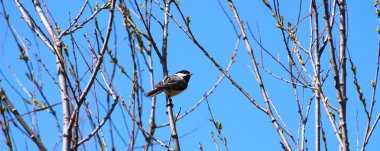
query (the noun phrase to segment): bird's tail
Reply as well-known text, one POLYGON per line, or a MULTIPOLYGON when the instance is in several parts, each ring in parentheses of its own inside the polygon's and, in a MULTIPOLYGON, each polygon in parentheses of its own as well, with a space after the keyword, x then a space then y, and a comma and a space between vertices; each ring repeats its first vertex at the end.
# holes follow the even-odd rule
POLYGON ((147 96, 152 97, 164 91, 163 90, 162 88, 158 88, 154 89, 144 94, 147 96))

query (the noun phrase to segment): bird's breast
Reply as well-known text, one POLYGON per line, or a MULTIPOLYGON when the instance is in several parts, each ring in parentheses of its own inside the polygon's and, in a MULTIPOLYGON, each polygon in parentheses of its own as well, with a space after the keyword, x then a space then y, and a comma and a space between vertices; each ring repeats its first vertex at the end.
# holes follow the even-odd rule
POLYGON ((184 90, 164 90, 164 93, 169 96, 174 96, 179 94, 184 90))

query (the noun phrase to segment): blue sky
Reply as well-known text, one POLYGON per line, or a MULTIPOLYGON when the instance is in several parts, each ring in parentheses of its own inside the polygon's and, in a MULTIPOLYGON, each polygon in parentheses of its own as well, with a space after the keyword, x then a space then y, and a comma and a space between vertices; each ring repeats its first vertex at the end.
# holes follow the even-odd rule
MULTIPOLYGON (((252 103, 225 78, 219 86, 208 99, 215 119, 223 123, 222 135, 228 139, 229 150, 281 150, 280 139, 268 117, 257 109, 252 103)), ((193 106, 214 84, 221 73, 171 20, 168 43, 168 66, 170 75, 178 70, 187 69, 193 73, 188 89, 179 96, 174 97, 174 112, 184 112, 193 106)), ((378 40, 377 28, 378 21, 372 1, 349 1, 347 5, 348 9, 348 49, 357 68, 357 75, 366 99, 370 101, 371 89, 370 81, 374 80, 378 40)), ((218 4, 218 0, 202 1, 181 0, 180 5, 184 14, 191 17, 191 23, 192 31, 197 39, 223 68, 227 66, 236 43, 237 38, 231 25, 218 4)), ((261 1, 241 0, 234 0, 235 4, 239 12, 240 18, 251 27, 254 35, 258 37, 260 31, 263 46, 272 53, 283 63, 287 66, 287 57, 280 30, 275 26, 276 22, 269 11, 261 1)), ((196 110, 177 123, 182 150, 197 150, 200 142, 205 150, 215 150, 215 146, 210 135, 210 131, 217 132, 209 120, 210 116, 207 109, 207 105, 204 101, 196 110)), ((284 120, 292 134, 296 139, 299 118, 294 97, 294 91, 291 86, 271 76, 265 72, 261 71, 269 96, 284 120)), ((0 42, 1 58, 0 69, 20 93, 24 97, 28 98, 11 74, 7 66, 9 63, 17 76, 29 91, 37 93, 31 82, 27 80, 25 74, 27 70, 25 64, 18 59, 19 52, 4 19, 0 19, 0 42)), ((241 42, 239 46, 235 63, 231 66, 230 74, 259 104, 264 105, 263 99, 257 83, 251 71, 252 63, 249 58, 245 45, 241 42)), ((21 14, 11 0, 4 3, 12 24, 17 31, 31 45, 30 55, 34 56, 32 51, 40 52, 41 57, 52 72, 56 70, 52 53, 35 37, 21 18, 21 14)), ((359 128, 359 142, 361 146, 365 123, 366 123, 362 105, 359 100, 353 84, 352 72, 348 70, 348 89, 347 93, 349 99, 347 116, 351 149, 356 149, 356 123, 359 128), (356 122, 357 112, 359 120, 356 122)), ((117 13, 115 20, 117 39, 112 35, 109 47, 119 52, 119 63, 125 67, 127 73, 132 75, 132 69, 130 53, 127 40, 123 40, 127 34, 123 28, 122 17, 117 13)), ((63 30, 67 27, 69 18, 73 19, 83 3, 75 1, 53 2, 47 2, 52 14, 63 30)), ((42 140, 51 151, 57 143, 60 151, 59 136, 51 115, 46 112, 38 112, 37 117, 42 140)), ((32 58, 36 72, 41 74, 45 92, 48 96, 50 103, 58 102, 60 97, 57 87, 43 69, 37 68, 37 62, 32 58)), ((266 54, 260 57, 260 48, 254 41, 251 35, 249 38, 257 58, 264 61, 264 66, 274 73, 289 80, 289 75, 266 54)), ((297 18, 299 5, 297 0, 280 1, 282 14, 285 19, 295 24, 297 18)), ((118 107, 112 117, 112 121, 128 143, 127 131, 123 121, 123 111, 130 129, 130 119, 122 108, 118 107)), ((123 76, 117 75, 114 84, 121 95, 128 101, 131 87, 131 82, 123 76)), ((18 129, 13 128, 15 142, 20 150, 26 149, 35 150, 36 146, 24 135, 18 129)), ((27 112, 21 99, 1 75, 3 79, 0 84, 6 91, 10 98, 22 113, 27 112)), ((74 34, 80 47, 88 52, 88 48, 83 36, 86 32, 94 41, 94 23, 89 23, 85 29, 74 34)), ((327 134, 327 139, 330 150, 337 150, 337 141, 334 136, 324 111, 322 111, 323 127, 327 134)), ((308 46, 310 33, 309 26, 309 17, 300 23, 298 34, 302 45, 308 46)), ((309 149, 313 151, 314 133, 314 110, 311 108, 306 133, 309 149)), ((167 119, 164 96, 160 95, 157 102, 157 124, 166 123, 167 119)), ((326 81, 324 89, 332 104, 337 106, 335 92, 332 88, 333 84, 330 72, 330 79, 326 81)), ((144 106, 142 119, 144 126, 148 126, 150 98, 143 98, 142 102, 144 106)), ((155 136, 164 141, 170 138, 170 129, 166 127, 157 130, 155 136)), ((378 146, 375 141, 380 139, 380 132, 376 129, 368 146, 367 150, 375 150, 378 146)), ((162 79, 161 66, 156 55, 154 59, 155 75, 155 81, 162 79)), ((105 115, 105 111, 100 104, 106 105, 104 94, 97 92, 99 96, 100 120, 105 115)), ((160 46, 162 33, 156 23, 151 31, 160 46)), ((82 130, 85 135, 92 130, 86 116, 83 116, 82 130)), ((100 13, 99 19, 101 29, 106 27, 108 12, 100 13)), ((125 150, 125 143, 115 134, 115 147, 119 150, 125 150)), ((147 69, 139 53, 142 74, 142 78, 149 79, 147 69)), ((303 1, 301 14, 302 18, 309 13, 309 1, 303 1)), ((329 68, 327 49, 323 56, 322 67, 326 72, 329 68)), ((304 89, 304 100, 306 105, 313 93, 308 89, 304 89)), ((96 148, 95 142, 92 138, 86 145, 86 150, 92 150, 96 148)), ((154 12, 161 22, 164 14, 155 6, 154 12)), ((233 16, 226 1, 221 2, 229 16, 233 16)), ((109 125, 105 124, 103 132, 105 137, 109 138, 109 125)), ((136 146, 141 146, 144 142, 143 137, 139 134, 136 146)), ((29 12, 35 15, 30 3, 25 1, 25 6, 29 8, 29 12)), ((0 148, 5 149, 4 138, 0 137, 0 148)), ((142 83, 145 90, 150 90, 148 81, 142 83)), ((94 99, 95 91, 91 91, 88 100, 94 99)), ((54 109, 61 115, 61 106, 59 105, 54 109)), ((378 105, 374 109, 375 116, 380 112, 378 105)), ((172 7, 173 15, 179 18, 177 11, 172 7)), ((339 37, 335 32, 333 39, 337 42, 339 37)), ((85 11, 85 18, 89 17, 89 11, 85 11)), ((224 150, 223 144, 219 143, 220 150, 224 150)), ((111 72, 111 66, 106 66, 107 70, 111 72)), ((94 103, 90 102, 90 107, 96 107, 94 103)), ((107 147, 112 146, 108 138, 107 147)), ((31 123, 31 119, 27 116, 27 122, 31 123)), ((37 95, 37 100, 41 100, 41 96, 37 95)), ((163 150, 160 146, 154 150, 163 150)), ((90 1, 91 5, 96 2, 90 1)), ((82 83, 83 87, 87 80, 82 83)), ((69 41, 68 37, 64 40, 69 41)), ((88 73, 85 78, 89 77, 88 73)), ((302 92, 301 88, 297 89, 302 92)))

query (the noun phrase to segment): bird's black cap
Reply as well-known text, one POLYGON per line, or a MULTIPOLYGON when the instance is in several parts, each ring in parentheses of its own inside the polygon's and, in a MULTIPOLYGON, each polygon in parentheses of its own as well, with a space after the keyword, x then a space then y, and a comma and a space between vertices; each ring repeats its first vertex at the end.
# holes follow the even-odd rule
POLYGON ((186 70, 182 70, 177 72, 178 73, 190 74, 190 72, 186 70))

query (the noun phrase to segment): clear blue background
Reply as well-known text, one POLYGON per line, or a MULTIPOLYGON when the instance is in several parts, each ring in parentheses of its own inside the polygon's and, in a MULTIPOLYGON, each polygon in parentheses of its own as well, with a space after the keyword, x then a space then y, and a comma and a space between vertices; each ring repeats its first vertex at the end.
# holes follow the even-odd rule
MULTIPOLYGON (((222 135, 228 139, 229 150, 281 150, 280 139, 268 117, 260 111, 241 94, 228 80, 226 78, 208 99, 212 109, 215 120, 223 122, 222 135)), ((186 69, 193 73, 188 89, 180 95, 174 98, 175 114, 181 109, 181 113, 192 107, 214 84, 221 74, 215 67, 175 24, 170 19, 168 47, 168 67, 171 74, 179 70, 186 69)), ((358 78, 365 96, 369 102, 371 94, 370 80, 374 80, 378 40, 377 28, 378 21, 372 1, 348 1, 348 49, 357 68, 358 78)), ((180 5, 184 14, 191 17, 191 23, 192 31, 198 40, 222 67, 226 67, 234 50, 237 38, 231 25, 216 0, 205 1, 181 0, 180 5)), ((261 1, 241 0, 234 0, 235 4, 241 18, 245 24, 249 24, 257 38, 260 30, 263 46, 277 57, 281 62, 287 66, 287 57, 280 30, 275 26, 276 22, 269 11, 261 1)), ((22 39, 30 44, 31 48, 28 52, 32 59, 35 72, 42 75, 43 90, 51 104, 59 102, 60 97, 58 88, 44 70, 37 67, 33 51, 39 52, 44 62, 56 78, 55 60, 52 53, 35 37, 22 19, 19 11, 12 1, 4 1, 6 10, 10 17, 10 21, 22 39)), ((182 150, 198 150, 198 143, 202 144, 204 150, 215 150, 215 146, 210 135, 210 131, 217 132, 209 120, 210 116, 207 109, 207 105, 204 101, 195 111, 177 123, 182 150)), ((8 67, 8 63, 27 89, 36 95, 37 100, 42 100, 32 83, 25 78, 26 67, 24 63, 18 59, 19 52, 5 20, 0 19, 0 43, 1 55, 0 69, 17 90, 26 98, 30 99, 18 85, 8 67)), ((299 119, 293 90, 291 86, 273 77, 261 70, 264 82, 269 95, 293 135, 297 140, 299 119)), ((348 69, 348 97, 347 116, 350 144, 351 149, 356 149, 357 125, 358 127, 359 146, 361 146, 366 121, 362 105, 358 99, 353 82, 352 72, 348 69)), ((241 41, 235 61, 230 71, 233 78, 260 104, 264 105, 260 90, 251 71, 252 64, 247 53, 245 45, 241 41)), ((115 21, 117 40, 113 32, 109 47, 118 53, 119 63, 124 66, 129 75, 133 74, 129 47, 126 38, 127 34, 123 26, 123 19, 117 11, 115 21)), ((83 3, 76 1, 48 1, 47 6, 63 31, 69 25, 69 19, 73 20, 83 3)), ((46 112, 38 112, 37 117, 40 133, 42 140, 49 150, 61 150, 60 139, 52 116, 46 112)), ((262 59, 260 55, 260 47, 254 42, 253 37, 248 36, 257 59, 264 62, 265 67, 274 73, 288 79, 290 75, 265 53, 262 59)), ((131 121, 124 109, 117 107, 111 119, 124 139, 128 143, 128 131, 122 120, 124 114, 128 122, 128 128, 131 128, 131 121)), ((297 20, 299 1, 294 0, 280 2, 281 12, 285 19, 295 24, 297 20)), ((36 150, 36 146, 24 135, 12 126, 14 141, 18 150, 36 150)), ((114 83, 121 95, 128 103, 132 83, 125 76, 117 75, 114 83)), ((82 50, 89 52, 87 44, 84 39, 83 34, 87 33, 94 41, 94 25, 92 21, 74 35, 82 50)), ((337 142, 325 112, 322 109, 323 127, 327 134, 328 150, 338 150, 337 142)), ((6 91, 10 98, 21 113, 27 112, 21 98, 1 76, 3 80, 0 84, 6 91)), ((305 18, 300 24, 297 34, 303 47, 308 48, 310 32, 309 27, 309 18, 305 18)), ((314 150, 314 106, 311 108, 306 133, 309 149, 314 150)), ((157 103, 157 125, 168 122, 165 112, 164 95, 159 95, 157 103)), ((330 79, 325 82, 325 94, 330 98, 330 102, 337 107, 335 91, 332 87, 334 82, 330 79)), ((143 98, 143 124, 147 128, 150 111, 150 98, 143 98)), ((138 55, 144 81, 143 86, 145 90, 149 90, 148 71, 139 53, 138 55)), ((368 145, 367 150, 375 150, 379 147, 376 141, 380 139, 380 134, 376 128, 368 145)), ((171 130, 167 127, 156 130, 156 137, 164 141, 169 139, 171 130)), ((81 129, 84 135, 88 134, 92 129, 85 114, 81 115, 81 129)), ((156 83, 162 78, 161 66, 155 55, 154 62, 156 83)), ((161 44, 162 32, 155 23, 152 32, 160 49, 161 44)), ((104 11, 99 16, 100 28, 105 32, 108 16, 108 11, 104 11)), ((115 146, 117 150, 124 150, 127 146, 115 133, 115 146)), ((322 66, 325 74, 329 67, 328 62, 329 57, 327 48, 323 55, 322 66)), ((307 16, 309 12, 309 1, 303 1, 301 7, 301 17, 307 16)), ((86 143, 86 150, 99 149, 96 140, 92 139, 86 143)), ((310 89, 304 89, 304 109, 312 94, 310 89)), ((109 137, 109 125, 106 123, 103 130, 110 150, 111 145, 109 137)), ((163 22, 163 14, 154 3, 154 13, 159 20, 163 22)), ((87 99, 95 110, 94 93, 92 89, 87 99)), ((97 91, 100 104, 106 105, 104 94, 97 91)), ((32 15, 36 16, 30 2, 25 2, 25 6, 32 15)), ((221 1, 229 16, 233 16, 226 1, 221 1)), ((8 149, 5 145, 5 138, 0 137, 0 150, 8 149)), ((139 134, 136 146, 143 146, 144 138, 139 134)), ((319 1, 320 11, 320 25, 325 26, 322 17, 322 5, 319 1)), ((53 108, 58 112, 59 122, 61 114, 61 104, 53 108)), ((336 19, 334 39, 338 44, 337 23, 336 19)), ((106 110, 100 106, 100 120, 104 117, 106 110)), ((173 5, 172 10, 174 16, 179 20, 179 15, 173 5)), ((88 7, 79 23, 90 14, 88 7)), ((72 51, 72 46, 67 36, 64 40, 72 51)), ((89 75, 87 73, 82 83, 82 88, 86 83, 89 75)), ((111 72, 111 66, 106 57, 107 70, 111 72)), ((84 74, 87 67, 82 65, 80 73, 84 74)), ((378 104, 374 110, 375 117, 379 112, 378 104)), ((26 120, 31 126, 31 116, 26 116, 26 120)), ((219 148, 224 150, 223 146, 219 141, 219 148)), ((165 150, 160 147, 155 147, 155 150, 165 150)), ((312 72, 309 64, 308 71, 312 72)), ((88 55, 87 62, 91 59, 88 55)), ((99 2, 100 6, 105 2, 99 2)), ((98 115, 94 111, 93 116, 98 115)), ((303 89, 299 88, 300 94, 303 89)), ((96 2, 90 1, 92 5, 96 2)), ((291 143, 294 150, 295 145, 291 143)))

